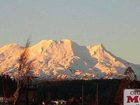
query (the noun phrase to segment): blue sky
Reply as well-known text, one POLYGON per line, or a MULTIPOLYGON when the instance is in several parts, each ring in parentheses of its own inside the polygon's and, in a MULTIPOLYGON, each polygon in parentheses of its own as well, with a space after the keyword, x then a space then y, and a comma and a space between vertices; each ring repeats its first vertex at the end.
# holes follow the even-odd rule
POLYGON ((140 64, 140 46, 139 42, 140 38, 140 0, 0 0, 0 47, 6 44, 15 42, 21 44, 21 45, 25 44, 28 37, 31 36, 31 40, 33 44, 43 39, 51 39, 58 40, 68 38, 76 42, 81 45, 87 45, 92 44, 101 43, 110 51, 117 56, 134 63, 140 64))

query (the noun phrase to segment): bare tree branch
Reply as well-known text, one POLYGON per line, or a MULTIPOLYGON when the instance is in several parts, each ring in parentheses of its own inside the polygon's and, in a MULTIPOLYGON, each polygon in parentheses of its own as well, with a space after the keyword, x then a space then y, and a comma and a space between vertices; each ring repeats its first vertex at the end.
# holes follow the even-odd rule
POLYGON ((14 105, 16 105, 17 100, 18 100, 20 88, 21 88, 21 82, 25 82, 24 81, 26 78, 26 76, 29 72, 31 68, 31 67, 28 63, 29 51, 28 47, 30 46, 30 39, 28 39, 25 46, 23 51, 21 55, 19 61, 19 65, 18 69, 17 73, 18 71, 17 80, 17 87, 15 92, 13 96, 14 96, 14 105))

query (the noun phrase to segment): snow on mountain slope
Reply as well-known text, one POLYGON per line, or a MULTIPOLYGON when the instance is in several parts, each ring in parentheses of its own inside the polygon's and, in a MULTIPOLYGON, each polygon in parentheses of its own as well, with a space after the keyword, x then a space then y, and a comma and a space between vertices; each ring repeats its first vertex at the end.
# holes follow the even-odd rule
POLYGON ((0 73, 3 73, 4 71, 8 71, 6 72, 13 70, 11 71, 15 70, 15 69, 17 66, 18 59, 20 58, 20 55, 23 50, 23 48, 18 45, 14 43, 12 44, 10 44, 5 46, 1 48, 0 49, 0 73))
MULTIPOLYGON (((50 40, 43 40, 36 44, 36 45, 29 47, 28 54, 29 52, 28 62, 31 62, 32 66, 32 70, 31 70, 33 74, 34 75, 39 77, 39 79, 98 79, 102 78, 107 79, 117 78, 121 78, 125 71, 128 66, 132 66, 132 68, 135 72, 136 73, 139 80, 140 80, 140 66, 135 64, 127 63, 128 62, 112 55, 109 51, 106 50, 102 44, 100 44, 92 46, 81 46, 74 42, 70 40, 66 39, 58 41, 50 40)), ((0 73, 8 73, 9 75, 16 76, 17 72, 17 69, 19 65, 19 61, 20 55, 21 55, 24 48, 16 44, 10 44, 0 48, 0 73)))

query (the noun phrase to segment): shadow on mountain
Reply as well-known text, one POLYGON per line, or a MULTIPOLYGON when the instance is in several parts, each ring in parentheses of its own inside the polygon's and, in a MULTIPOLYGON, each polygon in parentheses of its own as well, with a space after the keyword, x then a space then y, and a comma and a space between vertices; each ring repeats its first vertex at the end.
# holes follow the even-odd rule
MULTIPOLYGON (((87 63, 88 65, 83 64, 85 65, 83 66, 87 66, 92 67, 96 65, 98 61, 96 60, 98 59, 93 58, 90 54, 88 49, 84 46, 79 46, 78 44, 74 43, 73 42, 72 47, 73 51, 75 56, 79 58, 79 60, 82 60, 84 62, 82 63, 87 63)), ((78 60, 77 58, 76 60, 78 60)))

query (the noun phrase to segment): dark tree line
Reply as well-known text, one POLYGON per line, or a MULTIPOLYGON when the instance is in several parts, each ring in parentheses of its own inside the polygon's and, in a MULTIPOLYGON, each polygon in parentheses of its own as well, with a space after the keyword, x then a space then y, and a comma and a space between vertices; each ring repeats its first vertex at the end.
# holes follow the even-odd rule
MULTIPOLYGON (((40 102, 44 100, 49 101, 47 100, 52 100, 63 99, 68 101, 69 100, 73 98, 78 101, 80 101, 80 97, 82 96, 82 85, 83 87, 84 102, 88 102, 87 105, 95 105, 92 103, 96 103, 97 89, 97 83, 98 85, 98 91, 99 105, 116 105, 114 104, 117 93, 122 82, 122 80, 115 79, 111 80, 105 80, 101 79, 103 80, 90 80, 86 81, 82 80, 78 80, 68 81, 70 80, 64 81, 47 81, 39 84, 38 90, 37 92, 39 99, 40 102)), ((130 84, 132 88, 140 88, 140 82, 136 81, 134 81, 130 84), (134 83, 135 85, 135 86, 133 85, 134 83)), ((121 100, 122 103, 122 101, 121 97, 117 97, 121 100)), ((122 95, 124 94, 120 93, 118 93, 122 95)), ((87 103, 83 104, 86 105, 86 104, 87 103)))
MULTIPOLYGON (((82 85, 83 87, 83 97, 85 104, 83 105, 91 105, 94 103, 96 103, 97 89, 97 83, 98 85, 98 91, 99 91, 98 95, 99 101, 99 105, 112 105, 110 104, 114 103, 115 97, 117 96, 117 92, 122 82, 122 80, 118 80, 112 79, 114 80, 90 80, 86 81, 82 80, 75 80, 69 81, 71 80, 59 81, 49 81, 38 83, 38 87, 36 90, 30 91, 35 92, 36 97, 38 102, 36 103, 42 103, 40 102, 44 101, 49 103, 51 100, 56 100, 63 99, 68 101, 69 102, 74 102, 81 103, 82 89, 82 85)), ((7 75, 3 75, 1 76, 0 77, 0 95, 3 96, 9 97, 13 95, 13 94, 16 89, 16 81, 8 76, 7 75)), ((140 82, 136 81, 132 81, 134 82, 130 84, 133 88, 140 88, 140 82), (132 84, 135 84, 135 87, 133 87, 134 85, 132 84)), ((20 94, 25 95, 26 95, 26 91, 24 91, 25 87, 21 87, 21 89, 20 94)), ((126 81, 125 79, 123 82, 126 81)), ((119 97, 117 98, 122 98, 120 97, 119 97)), ((21 103, 20 105, 22 105, 21 103)), ((26 99, 25 100, 26 102, 26 99)))
POLYGON ((14 92, 16 89, 16 80, 15 79, 11 79, 8 75, 0 75, 0 96, 3 96, 8 97, 12 96, 14 92))

